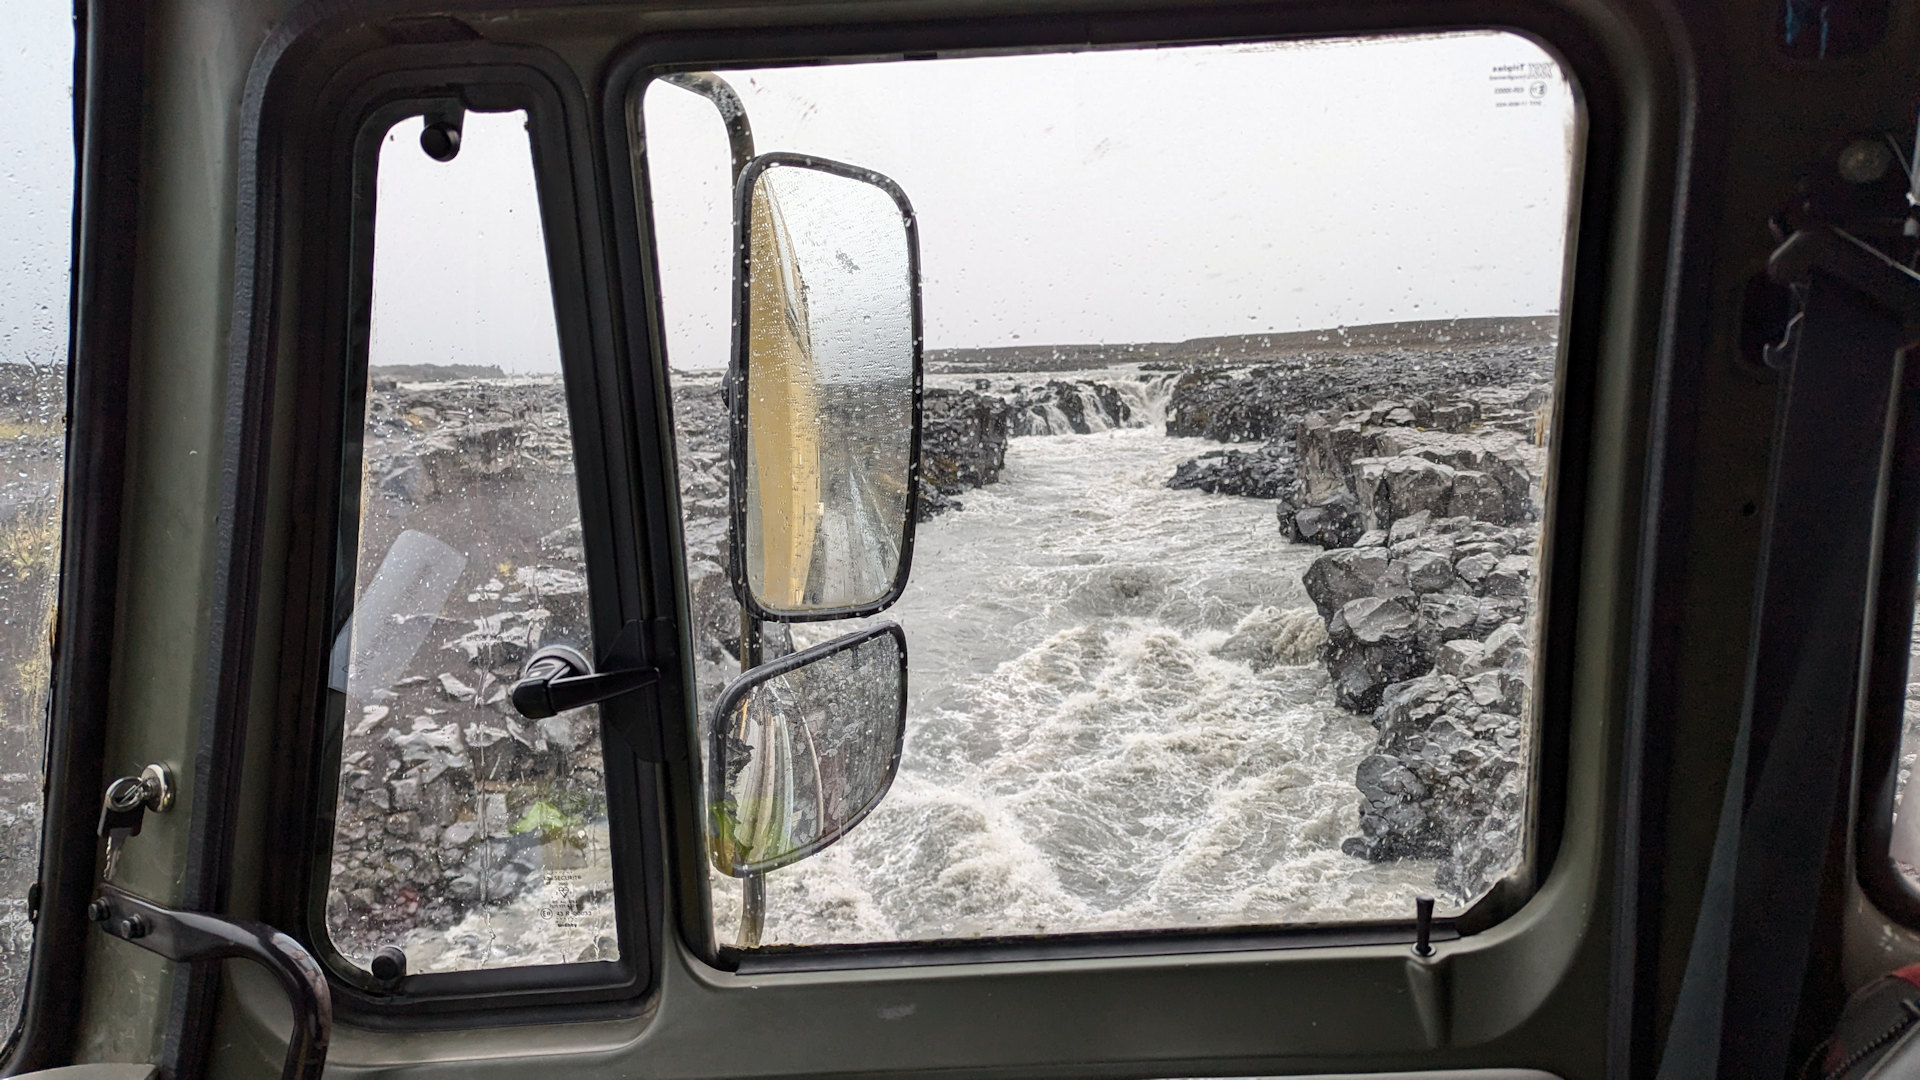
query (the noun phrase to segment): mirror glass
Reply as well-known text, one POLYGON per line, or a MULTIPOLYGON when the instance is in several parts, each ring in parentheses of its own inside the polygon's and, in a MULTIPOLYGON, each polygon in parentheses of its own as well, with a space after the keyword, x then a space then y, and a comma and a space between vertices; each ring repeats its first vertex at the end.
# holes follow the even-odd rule
POLYGON ((747 173, 741 333, 745 361, 743 402, 736 404, 746 489, 739 518, 745 584, 761 614, 775 618, 870 613, 895 597, 910 544, 913 429, 918 344, 911 213, 894 191, 829 163, 772 163, 747 173))
POLYGON ((832 844, 862 819, 884 795, 898 767, 905 720, 906 658, 904 636, 898 625, 885 623, 748 671, 727 688, 717 706, 708 749, 710 851, 717 869, 734 876, 762 872, 799 860, 832 844))

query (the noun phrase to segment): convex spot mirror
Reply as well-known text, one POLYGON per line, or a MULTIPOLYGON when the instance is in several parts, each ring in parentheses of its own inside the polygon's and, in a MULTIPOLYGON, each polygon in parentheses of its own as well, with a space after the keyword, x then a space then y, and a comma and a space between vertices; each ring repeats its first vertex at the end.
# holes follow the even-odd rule
POLYGON ((881 611, 898 597, 908 577, 917 503, 922 345, 917 232, 911 207, 898 184, 868 170, 802 155, 768 154, 754 158, 741 172, 735 192, 736 271, 732 372, 732 576, 736 594, 752 617, 787 622, 853 617, 881 611))
POLYGON ((717 703, 707 747, 709 848, 715 868, 736 878, 769 871, 810 856, 843 837, 877 805, 890 787, 900 762, 906 720, 907 658, 904 634, 897 624, 883 623, 759 666, 729 683, 717 703))

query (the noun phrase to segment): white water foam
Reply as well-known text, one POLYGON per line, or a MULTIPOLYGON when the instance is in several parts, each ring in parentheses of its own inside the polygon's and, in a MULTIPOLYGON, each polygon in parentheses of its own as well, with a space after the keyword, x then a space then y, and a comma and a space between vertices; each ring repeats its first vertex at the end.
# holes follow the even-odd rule
MULTIPOLYGON (((1163 436, 1164 384, 1120 376, 1104 381, 1138 390, 1143 427, 1012 440, 1000 483, 963 495, 965 508, 920 525, 911 586, 887 617, 907 628, 912 684, 907 744, 899 777, 885 801, 838 846, 768 877, 765 943, 837 943, 1083 931, 1335 921, 1402 916, 1432 883, 1432 863, 1372 864, 1338 850, 1358 826, 1354 768, 1374 742, 1369 723, 1335 708, 1315 651, 1324 634, 1299 581, 1315 550, 1281 542, 1272 502, 1165 488, 1175 465, 1217 444, 1163 436)), ((716 933, 731 942, 738 913, 738 882, 715 876, 716 933)), ((795 638, 820 641, 848 627, 812 625, 795 638)))

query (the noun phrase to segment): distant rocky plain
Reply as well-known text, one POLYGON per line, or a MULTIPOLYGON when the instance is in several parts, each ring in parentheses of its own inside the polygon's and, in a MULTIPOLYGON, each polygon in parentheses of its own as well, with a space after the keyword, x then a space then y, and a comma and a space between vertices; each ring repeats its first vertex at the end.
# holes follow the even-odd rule
MULTIPOLYGON (((1361 810, 1342 849, 1366 860, 1433 859, 1439 894, 1469 900, 1514 866, 1524 844, 1536 560, 1558 320, 1525 318, 1409 323, 1156 344, 928 351, 920 513, 930 519, 963 505, 968 491, 1000 481, 1009 439, 1139 425, 1116 379, 1147 381, 1166 394, 1165 433, 1217 442, 1166 477, 1169 486, 1273 502, 1275 542, 1322 547, 1302 577, 1327 633, 1321 653, 1338 706, 1371 718, 1378 740, 1355 774, 1361 810)), ((564 406, 554 380, 503 378, 495 369, 377 368, 370 379, 363 501, 369 528, 422 530, 472 556, 404 680, 345 720, 330 922, 343 952, 356 957, 395 939, 443 930, 486 908, 535 901, 561 925, 605 903, 609 881, 591 876, 557 900, 542 882, 605 841, 600 741, 590 716, 529 724, 513 714, 503 691, 541 641, 585 634, 585 581, 564 406)), ((675 374, 673 405, 695 656, 703 703, 738 669, 738 612, 727 577, 727 418, 718 377, 675 374)), ((22 964, 38 810, 35 646, 46 623, 10 614, 1 628, 0 736, 0 874, 8 906, 0 914, 0 965, 22 964)), ((26 378, 0 382, 1 527, 18 533, 52 520, 59 461, 58 427, 36 426, 59 395, 26 378)), ((591 959, 613 946, 591 918, 543 960, 591 959)), ((31 548, 0 570, 15 577, 43 572, 31 548)), ((363 547, 361 582, 377 571, 386 543, 363 547)))

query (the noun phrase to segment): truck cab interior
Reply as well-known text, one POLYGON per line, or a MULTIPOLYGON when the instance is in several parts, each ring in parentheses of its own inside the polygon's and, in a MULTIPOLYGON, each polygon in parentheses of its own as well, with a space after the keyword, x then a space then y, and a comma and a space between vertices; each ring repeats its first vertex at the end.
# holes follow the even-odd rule
POLYGON ((0 1075, 70 1080, 845 1077, 1550 1079, 1920 1076, 1920 816, 1900 813, 1920 737, 1920 370, 1904 367, 1920 319, 1920 2, 1819 0, 821 0, 22 0, 1 13, 0 234, 0 1019, 0 1075))

